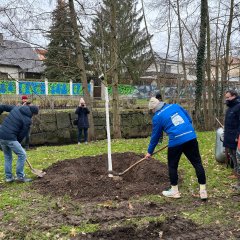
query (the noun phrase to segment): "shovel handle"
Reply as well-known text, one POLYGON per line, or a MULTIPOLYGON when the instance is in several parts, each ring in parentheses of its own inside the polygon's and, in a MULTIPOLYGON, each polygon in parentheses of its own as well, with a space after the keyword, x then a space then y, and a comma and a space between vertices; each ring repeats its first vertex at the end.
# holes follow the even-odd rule
POLYGON ((29 166, 31 170, 34 170, 31 164, 28 160, 27 158, 26 161, 29 166))
POLYGON ((218 118, 215 118, 216 120, 222 128, 224 128, 223 124, 220 122, 218 118))
MULTIPOLYGON (((136 162, 128 168, 122 172, 118 174, 120 176, 124 174, 134 167, 135 166, 148 158, 145 157, 141 159, 136 162)), ((154 155, 159 152, 163 150, 169 146, 167 145, 163 147, 153 153, 152 155, 154 155)))

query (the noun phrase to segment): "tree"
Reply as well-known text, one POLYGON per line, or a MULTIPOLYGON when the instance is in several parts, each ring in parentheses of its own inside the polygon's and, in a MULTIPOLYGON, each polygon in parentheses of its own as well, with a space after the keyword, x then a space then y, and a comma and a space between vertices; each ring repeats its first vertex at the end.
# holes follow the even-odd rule
POLYGON ((119 109, 119 105, 118 84, 118 73, 117 68, 119 59, 118 58, 118 51, 117 38, 116 17, 116 10, 117 12, 116 5, 116 0, 109 0, 111 1, 110 10, 110 16, 111 36, 111 43, 110 56, 111 56, 110 60, 112 84, 113 92, 113 132, 114 138, 121 138, 121 130, 120 125, 121 121, 119 109))
MULTIPOLYGON (((48 46, 48 51, 46 55, 46 59, 45 62, 46 68, 45 72, 46 76, 49 80, 60 81, 67 81, 71 80, 79 82, 80 81, 77 63, 76 51, 74 41, 74 32, 72 24, 70 17, 69 7, 64 0, 58 0, 57 8, 53 12, 52 17, 53 15, 53 22, 48 35, 46 36, 49 38, 50 42, 48 46)), ((85 61, 87 60, 85 57, 85 61)))
POLYGON ((90 139, 93 139, 95 134, 94 124, 93 117, 91 101, 90 97, 90 93, 88 92, 88 88, 87 77, 84 59, 82 47, 80 41, 80 34, 79 29, 77 23, 77 17, 74 5, 73 0, 69 0, 70 18, 71 24, 73 28, 73 33, 74 45, 76 50, 75 54, 76 54, 77 63, 77 67, 78 73, 81 79, 83 88, 84 97, 88 106, 90 111, 89 118, 90 127, 89 134, 90 139))
POLYGON ((202 125, 204 122, 203 116, 201 111, 202 105, 202 99, 203 89, 205 77, 205 71, 204 67, 205 63, 205 56, 206 38, 206 34, 208 10, 208 1, 206 0, 201 0, 201 16, 200 31, 200 35, 198 48, 197 59, 197 70, 196 68, 197 73, 196 88, 195 95, 196 93, 195 105, 195 109, 196 119, 198 119, 202 125))
MULTIPOLYGON (((142 20, 142 16, 136 9, 136 2, 133 0, 123 0, 125 1, 116 0, 115 2, 117 11, 116 12, 116 42, 118 50, 118 67, 117 65, 119 82, 124 82, 126 78, 129 78, 131 83, 136 83, 140 77, 152 60, 152 56, 150 52, 148 41, 148 37, 145 30, 140 30, 140 24, 142 20)), ((103 51, 106 56, 106 60, 105 64, 109 67, 110 63, 110 54, 111 30, 111 23, 110 19, 111 15, 111 1, 107 0, 103 0, 103 5, 97 13, 97 15, 93 22, 92 29, 90 33, 89 41, 91 45, 90 49, 93 63, 99 66, 97 59, 101 59, 103 60, 101 55, 103 51)))

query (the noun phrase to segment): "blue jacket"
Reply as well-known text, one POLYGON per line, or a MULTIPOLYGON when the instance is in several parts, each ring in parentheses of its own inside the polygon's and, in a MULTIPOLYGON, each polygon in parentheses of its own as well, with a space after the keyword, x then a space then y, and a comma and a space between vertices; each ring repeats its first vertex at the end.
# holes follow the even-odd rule
POLYGON ((5 111, 10 112, 8 116, 5 117, 0 128, 0 139, 6 140, 17 141, 21 142, 25 136, 27 136, 28 133, 32 122, 31 117, 32 119, 33 113, 38 113, 38 108, 35 106, 20 106, 4 105, 0 105, 0 114, 5 111))
POLYGON ((75 110, 75 114, 79 115, 78 116, 78 128, 89 128, 88 114, 90 113, 89 109, 85 107, 77 107, 76 112, 75 110))
POLYGON ((152 121, 153 128, 150 143, 148 149, 148 153, 152 154, 161 137, 162 137, 163 131, 167 134, 169 138, 168 147, 174 147, 196 138, 196 134, 192 125, 192 121, 187 111, 177 104, 165 104, 161 109, 154 114, 152 121))
POLYGON ((223 146, 231 149, 235 149, 235 151, 237 147, 237 143, 236 138, 237 140, 240 133, 240 97, 238 97, 231 101, 231 105, 229 107, 226 111, 224 126, 224 139, 223 146))

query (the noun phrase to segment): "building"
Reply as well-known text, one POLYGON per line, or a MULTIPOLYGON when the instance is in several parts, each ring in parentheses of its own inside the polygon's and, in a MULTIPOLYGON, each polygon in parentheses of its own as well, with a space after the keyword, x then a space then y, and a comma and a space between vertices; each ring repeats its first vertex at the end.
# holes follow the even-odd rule
POLYGON ((0 33, 0 79, 3 80, 11 79, 18 80, 26 80, 41 79, 43 78, 44 68, 42 59, 39 56, 39 52, 32 48, 30 44, 15 41, 5 40, 3 39, 3 35, 4 34, 0 33))
MULTIPOLYGON (((156 60, 158 71, 160 77, 160 81, 163 83, 164 82, 166 86, 178 85, 177 84, 177 83, 184 80, 183 68, 182 63, 174 57, 170 56, 166 59, 163 54, 156 54, 156 60)), ((156 68, 154 63, 151 63, 151 64, 146 70, 144 74, 140 79, 141 82, 145 84, 156 84, 157 77, 157 73, 156 68)), ((196 69, 194 64, 190 63, 185 63, 187 79, 186 80, 190 82, 196 80, 196 69)))

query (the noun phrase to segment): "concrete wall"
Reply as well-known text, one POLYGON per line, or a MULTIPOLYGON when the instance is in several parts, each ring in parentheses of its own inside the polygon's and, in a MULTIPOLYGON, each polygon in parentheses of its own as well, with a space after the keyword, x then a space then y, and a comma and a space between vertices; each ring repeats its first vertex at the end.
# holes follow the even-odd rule
MULTIPOLYGON (((50 111, 52 112, 39 114, 38 116, 33 118, 33 124, 31 130, 30 144, 33 145, 56 144, 60 144, 77 143, 77 127, 72 124, 73 120, 78 116, 74 114, 74 111, 64 112, 50 111)), ((123 138, 133 138, 146 137, 151 134, 151 117, 146 110, 134 109, 136 110, 125 110, 121 112, 121 129, 123 138)), ((95 137, 96 140, 107 139, 105 112, 98 112, 94 111, 95 137)), ((0 123, 6 115, 6 114, 2 114, 0 117, 0 123)), ((112 125, 112 116, 110 112, 110 122, 112 125)))

